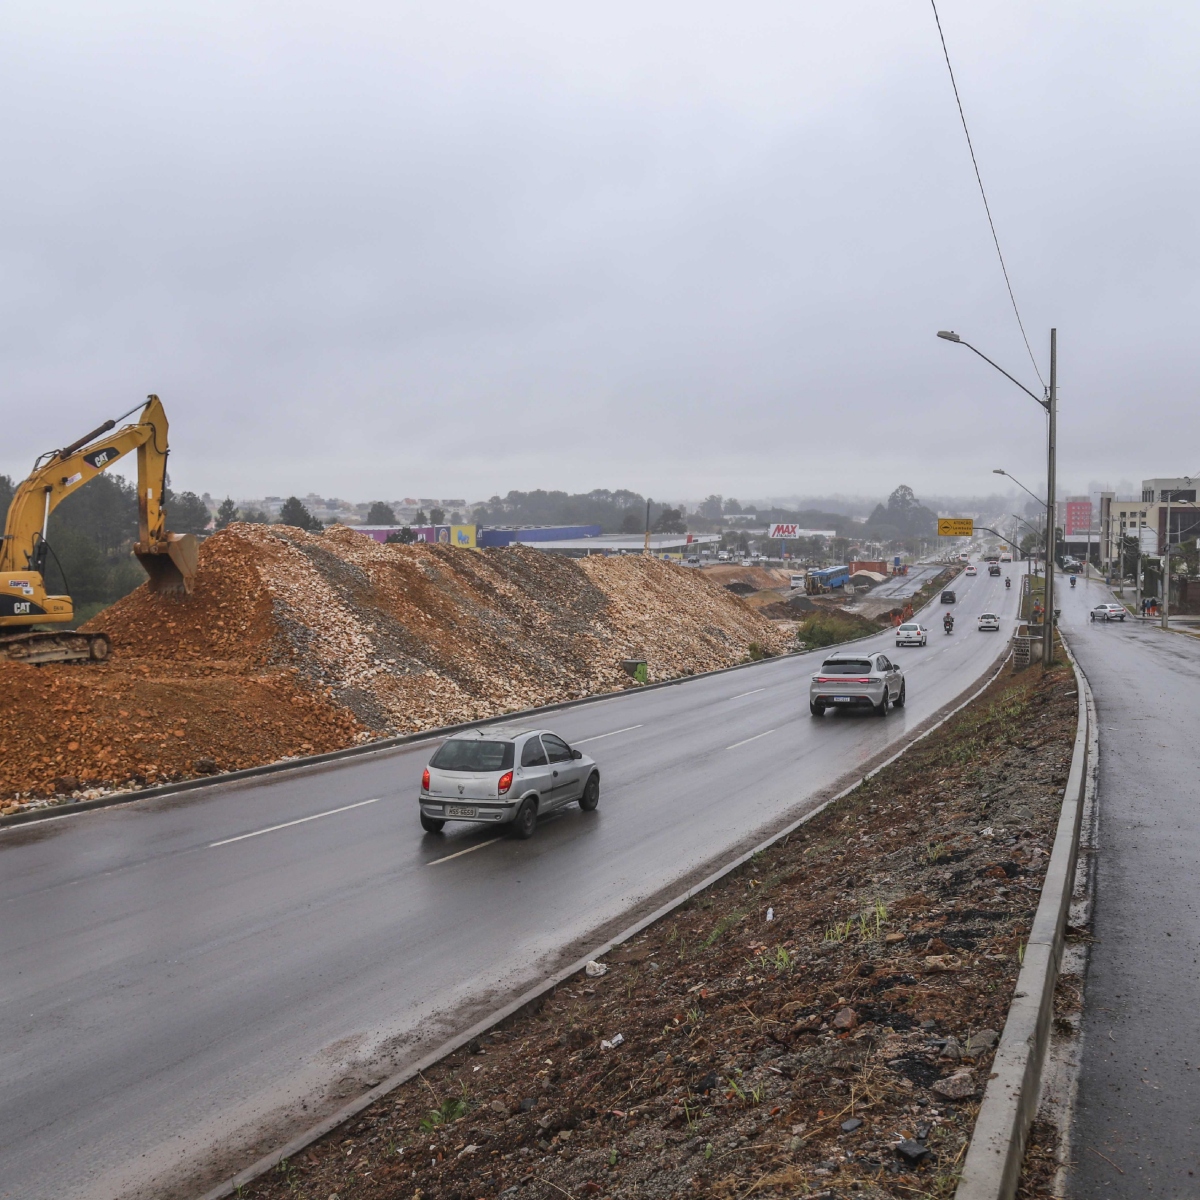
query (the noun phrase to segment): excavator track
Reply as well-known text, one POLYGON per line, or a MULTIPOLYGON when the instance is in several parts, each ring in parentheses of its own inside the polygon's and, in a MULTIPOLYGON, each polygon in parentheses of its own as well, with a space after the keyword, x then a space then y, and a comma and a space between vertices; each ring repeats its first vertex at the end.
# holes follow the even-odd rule
POLYGON ((66 630, 62 631, 33 631, 12 635, 0 635, 0 660, 17 661, 35 665, 51 662, 90 661, 104 662, 111 650, 111 639, 104 633, 82 633, 66 630))

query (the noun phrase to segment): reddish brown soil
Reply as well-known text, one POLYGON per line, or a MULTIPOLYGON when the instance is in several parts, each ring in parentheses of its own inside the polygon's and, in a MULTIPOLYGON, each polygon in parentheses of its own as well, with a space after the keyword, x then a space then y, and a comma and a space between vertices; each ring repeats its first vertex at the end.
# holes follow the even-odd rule
POLYGON ((785 650, 788 637, 702 573, 646 557, 573 560, 523 547, 475 553, 444 546, 379 545, 359 533, 336 527, 319 536, 284 527, 235 525, 205 541, 192 596, 158 596, 141 587, 86 626, 111 634, 114 652, 106 665, 54 664, 38 668, 3 662, 0 674, 0 813, 41 797, 174 779, 340 748, 359 740, 456 723, 634 685, 621 666, 622 658, 646 658, 652 682, 744 662, 754 643, 769 654, 785 650))
MULTIPOLYGON (((398 1089, 242 1193, 257 1200, 558 1200, 562 1197, 681 1198, 951 1196, 993 1054, 986 1031, 1001 1031, 1046 865, 1073 744, 1076 715, 1073 675, 1061 666, 1002 677, 983 699, 862 788, 607 958, 607 975, 573 978, 540 1003, 398 1089), (957 1099, 938 1094, 955 1075, 963 1085, 957 1099)), ((1043 1167, 1053 1150, 1039 1137, 1033 1153, 1043 1167)))

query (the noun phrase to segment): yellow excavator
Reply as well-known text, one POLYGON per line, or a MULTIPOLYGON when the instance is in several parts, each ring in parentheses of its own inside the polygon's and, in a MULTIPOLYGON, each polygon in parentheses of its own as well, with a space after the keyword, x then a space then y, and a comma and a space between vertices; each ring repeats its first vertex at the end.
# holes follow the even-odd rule
POLYGON ((103 661, 108 655, 112 644, 107 634, 33 628, 48 625, 72 623, 75 608, 69 595, 47 595, 44 578, 48 557, 54 553, 46 538, 50 514, 59 503, 127 453, 137 450, 139 537, 133 551, 149 575, 151 591, 191 593, 198 562, 198 544, 194 535, 168 533, 163 505, 168 451, 168 423, 159 397, 152 396, 117 419, 111 419, 67 447, 40 455, 30 476, 18 487, 8 512, 0 552, 0 658, 33 663, 79 660, 103 661), (108 433, 140 408, 138 420, 108 433))

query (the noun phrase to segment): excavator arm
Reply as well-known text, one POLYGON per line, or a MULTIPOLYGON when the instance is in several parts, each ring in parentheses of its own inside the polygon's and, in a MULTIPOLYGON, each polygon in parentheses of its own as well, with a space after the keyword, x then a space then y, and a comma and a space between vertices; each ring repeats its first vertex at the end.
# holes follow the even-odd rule
POLYGON ((63 500, 128 453, 137 452, 139 538, 133 550, 150 577, 150 587, 157 592, 181 591, 190 593, 198 561, 198 546, 194 536, 168 533, 163 505, 168 451, 168 424, 160 399, 151 394, 136 421, 116 429, 118 419, 108 421, 70 445, 40 457, 29 477, 18 488, 9 509, 0 550, 0 631, 44 622, 65 623, 74 617, 70 597, 46 595, 43 579, 50 549, 47 539, 49 516, 63 500))

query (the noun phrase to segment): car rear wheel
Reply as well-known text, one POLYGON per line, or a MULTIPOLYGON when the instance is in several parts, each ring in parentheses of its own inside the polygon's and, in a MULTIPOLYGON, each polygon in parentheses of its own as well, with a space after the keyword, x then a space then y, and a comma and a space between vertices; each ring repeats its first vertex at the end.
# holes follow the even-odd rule
POLYGON ((906 699, 906 684, 903 682, 898 696, 895 702, 895 707, 900 708, 904 706, 906 699))
POLYGON ((814 717, 821 717, 824 715, 825 705, 821 704, 810 702, 810 714, 814 717))
POLYGON ((424 830, 429 833, 438 833, 442 831, 445 824, 444 820, 421 814, 420 818, 420 822, 424 830))
POLYGON ((598 774, 593 773, 589 778, 579 801, 579 807, 584 811, 594 811, 598 805, 600 794, 600 783, 598 774))
POLYGON ((880 717, 885 717, 889 708, 890 700, 889 693, 885 685, 885 688, 881 702, 874 709, 876 715, 880 717))
POLYGON ((515 837, 522 839, 527 839, 531 837, 535 829, 537 820, 537 806, 534 800, 528 799, 521 806, 512 824, 512 831, 515 837))

